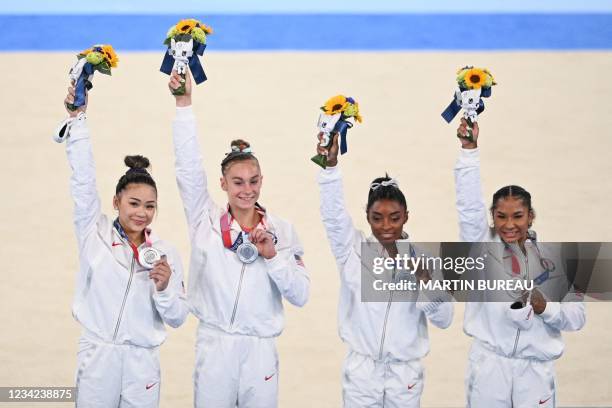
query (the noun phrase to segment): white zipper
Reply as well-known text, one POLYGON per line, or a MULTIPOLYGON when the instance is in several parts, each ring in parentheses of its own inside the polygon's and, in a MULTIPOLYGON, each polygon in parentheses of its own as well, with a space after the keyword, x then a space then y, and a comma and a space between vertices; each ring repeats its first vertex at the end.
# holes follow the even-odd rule
MULTIPOLYGON (((382 360, 382 357, 384 344, 386 333, 386 327, 392 301, 394 291, 391 291, 387 305, 384 321, 380 344, 379 353, 379 360, 382 360)), ((393 280, 395 283, 395 269, 393 272, 393 280)))
MULTIPOLYGON (((526 272, 526 279, 530 278, 529 277, 529 272, 528 253, 524 256, 519 246, 519 251, 524 261, 526 272)), ((519 327, 517 330, 513 351, 510 357, 514 357, 514 356, 516 352, 520 336, 521 331, 519 327)), ((527 253, 527 248, 526 251, 527 253)))
POLYGON ((230 322, 230 330, 232 327, 236 316, 238 303, 240 295, 243 278, 246 267, 246 263, 243 263, 243 264, 240 277, 239 284, 234 305, 232 315, 230 322))
POLYGON ((132 260, 130 270, 130 274, 124 296, 119 315, 117 321, 113 337, 113 342, 116 340, 124 309, 131 285, 132 280, 134 273, 135 256, 133 254, 132 256, 132 260))

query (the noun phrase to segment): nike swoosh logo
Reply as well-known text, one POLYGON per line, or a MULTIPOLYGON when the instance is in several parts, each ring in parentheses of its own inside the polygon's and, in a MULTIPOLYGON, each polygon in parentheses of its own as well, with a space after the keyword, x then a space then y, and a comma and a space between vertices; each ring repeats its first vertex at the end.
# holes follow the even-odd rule
POLYGON ((412 390, 410 389, 414 388, 414 386, 418 383, 413 383, 415 384, 409 385, 407 386, 408 390, 412 390))
POLYGON ((123 245, 123 243, 121 242, 113 242, 112 245, 112 247, 123 245))
POLYGON ((551 397, 550 397, 545 400, 544 401, 540 400, 539 403, 540 405, 545 403, 551 399, 551 397))
POLYGON ((271 379, 275 374, 275 373, 269 376, 265 376, 265 381, 267 381, 271 379))
POLYGON ((158 383, 156 382, 149 384, 146 385, 146 390, 148 390, 155 386, 158 383))

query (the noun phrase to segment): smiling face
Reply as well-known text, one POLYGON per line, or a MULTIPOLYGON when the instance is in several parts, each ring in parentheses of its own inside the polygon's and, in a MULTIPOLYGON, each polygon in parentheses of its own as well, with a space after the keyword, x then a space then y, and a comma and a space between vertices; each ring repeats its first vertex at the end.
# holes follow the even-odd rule
POLYGON ((248 210, 254 208, 255 204, 259 198, 263 178, 259 166, 255 160, 243 160, 230 164, 223 175, 220 180, 222 189, 227 192, 230 209, 248 210))
POLYGON ((507 243, 523 243, 527 237, 528 230, 532 223, 534 218, 534 213, 525 204, 521 198, 513 196, 509 196, 498 199, 492 212, 495 232, 499 235, 502 240, 507 243))
POLYGON ((373 203, 367 213, 367 220, 371 227, 372 233, 377 240, 384 246, 391 244, 401 238, 403 227, 408 219, 408 212, 404 206, 397 201, 388 199, 380 199, 373 203))
POLYGON ((117 195, 113 196, 113 207, 118 210, 118 216, 120 224, 128 235, 138 233, 142 233, 147 226, 151 224, 157 208, 157 195, 156 191, 152 186, 142 183, 130 183, 117 195))

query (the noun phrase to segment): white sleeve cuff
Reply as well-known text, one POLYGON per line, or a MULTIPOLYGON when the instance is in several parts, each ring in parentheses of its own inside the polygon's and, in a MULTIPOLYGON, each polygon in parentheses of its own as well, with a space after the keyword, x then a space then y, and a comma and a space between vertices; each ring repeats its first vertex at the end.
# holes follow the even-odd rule
POLYGON ((265 262, 269 269, 273 269, 279 266, 283 262, 280 256, 279 257, 279 253, 278 253, 273 257, 269 259, 265 258, 264 257, 264 262, 265 262))
POLYGON ((556 319, 560 312, 561 308, 561 304, 558 302, 553 302, 547 301, 545 309, 540 315, 545 322, 547 322, 547 323, 556 319))
POLYGON ((480 162, 479 148, 470 149, 466 149, 462 148, 456 164, 456 168, 461 168, 468 167, 479 166, 480 162))
POLYGON ((175 115, 176 120, 190 120, 194 119, 195 116, 193 110, 192 105, 188 105, 190 106, 180 107, 176 107, 176 117, 175 115))
POLYGON ((170 282, 169 282, 167 287, 164 290, 160 291, 159 291, 156 289, 155 288, 154 297, 157 297, 161 299, 169 299, 172 295, 172 291, 170 287, 170 282))
POLYGON ((475 158, 479 158, 479 148, 468 149, 462 148, 461 149, 461 157, 466 159, 475 158))
POLYGON ((324 169, 321 169, 318 175, 318 183, 323 184, 330 182, 340 179, 342 175, 338 165, 332 167, 328 167, 324 169))

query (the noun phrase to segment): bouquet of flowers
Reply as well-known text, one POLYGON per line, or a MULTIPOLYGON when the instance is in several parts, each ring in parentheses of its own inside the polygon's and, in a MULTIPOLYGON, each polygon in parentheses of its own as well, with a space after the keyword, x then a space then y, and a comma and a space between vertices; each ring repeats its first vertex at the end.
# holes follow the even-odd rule
MULTIPOLYGON (((331 147, 333 140, 333 135, 338 133, 340 138, 340 153, 344 155, 347 151, 347 143, 346 138, 348 130, 353 126, 353 119, 361 124, 362 120, 359 111, 359 105, 353 98, 340 95, 336 95, 326 101, 324 105, 320 109, 324 112, 320 114, 317 126, 319 131, 318 133, 319 145, 327 150, 331 147)), ((327 155, 323 154, 317 154, 310 159, 321 167, 326 168, 327 162, 327 155)))
POLYGON ((111 69, 116 67, 119 60, 112 46, 110 45, 94 45, 94 46, 81 52, 77 56, 78 60, 72 67, 69 73, 69 77, 75 88, 75 99, 73 104, 67 104, 67 108, 73 111, 85 104, 86 96, 86 91, 90 90, 93 86, 92 81, 95 70, 106 75, 111 75, 111 69))
POLYGON ((491 73, 485 68, 476 68, 472 66, 467 66, 458 70, 456 80, 458 85, 455 91, 454 98, 441 115, 449 124, 462 108, 464 111, 464 117, 468 124, 468 134, 467 139, 473 141, 472 127, 474 122, 476 122, 479 114, 483 112, 485 108, 483 98, 491 97, 491 89, 496 83, 491 73))
MULTIPOLYGON (((213 32, 212 28, 194 19, 185 19, 178 22, 168 30, 164 43, 168 48, 163 60, 160 70, 169 75, 175 69, 184 80, 188 65, 195 81, 198 85, 207 79, 198 56, 202 56, 206 46, 206 37, 213 32)), ((183 83, 182 86, 173 92, 176 96, 185 94, 185 87, 183 83)))

